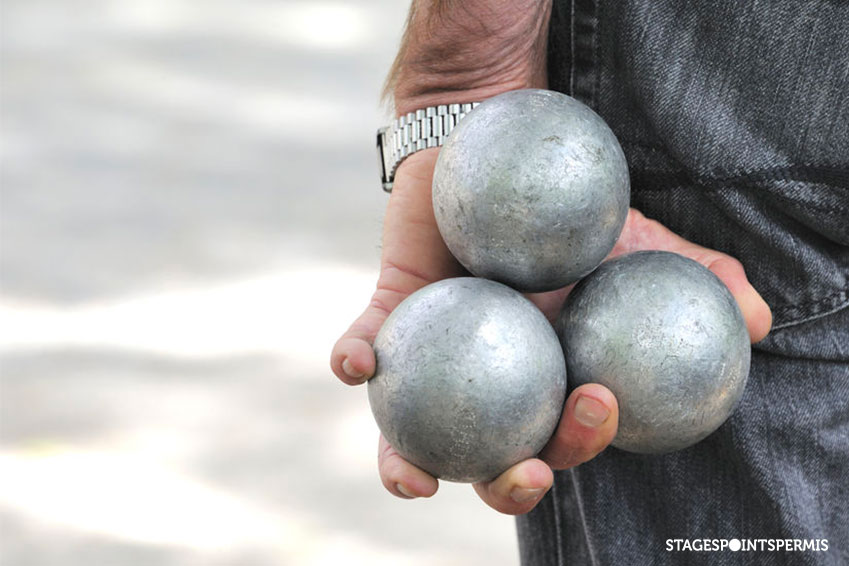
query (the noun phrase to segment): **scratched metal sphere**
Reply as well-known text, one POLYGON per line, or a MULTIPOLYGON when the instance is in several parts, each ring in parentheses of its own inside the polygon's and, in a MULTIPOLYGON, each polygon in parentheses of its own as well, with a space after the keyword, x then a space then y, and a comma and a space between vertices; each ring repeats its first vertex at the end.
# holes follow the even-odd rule
POLYGON ((571 384, 600 383, 612 390, 619 403, 619 429, 613 445, 624 450, 642 453, 665 453, 693 445, 717 429, 728 417, 743 393, 750 365, 750 341, 745 323, 736 301, 723 283, 710 271, 696 262, 673 253, 652 251, 635 253, 607 261, 575 287, 569 296, 556 324, 566 358, 571 384))
POLYGON ((552 435, 562 411, 566 389, 566 366, 556 333, 544 315, 521 294, 497 282, 474 278, 455 278, 434 283, 409 296, 387 318, 374 343, 377 364, 375 376, 368 382, 369 401, 378 426, 388 441, 405 459, 441 479, 460 482, 474 482, 491 479, 513 465, 538 453, 552 435))
POLYGON ((508 92, 484 101, 455 127, 439 154, 433 178, 433 207, 439 229, 451 253, 474 275, 503 282, 519 290, 536 292, 557 289, 576 281, 597 267, 611 250, 624 225, 629 207, 630 185, 626 159, 616 137, 604 121, 587 106, 568 96, 554 91, 527 89, 508 92))

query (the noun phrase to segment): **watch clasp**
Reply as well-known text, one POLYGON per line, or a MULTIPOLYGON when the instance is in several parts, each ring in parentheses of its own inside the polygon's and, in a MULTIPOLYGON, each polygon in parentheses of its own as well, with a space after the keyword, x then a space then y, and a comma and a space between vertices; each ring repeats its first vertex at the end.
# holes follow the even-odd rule
POLYGON ((378 129, 376 137, 376 145, 378 160, 378 162, 383 190, 388 193, 392 191, 393 181, 390 177, 390 173, 387 169, 390 155, 388 155, 389 149, 385 141, 385 135, 389 128, 387 127, 378 129))

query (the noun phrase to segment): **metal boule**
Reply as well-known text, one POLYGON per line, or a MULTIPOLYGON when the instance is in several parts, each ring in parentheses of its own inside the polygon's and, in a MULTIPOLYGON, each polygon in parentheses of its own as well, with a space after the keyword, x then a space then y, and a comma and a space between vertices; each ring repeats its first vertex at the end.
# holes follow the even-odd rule
POLYGON ((566 366, 556 333, 544 315, 524 296, 500 283, 476 278, 455 278, 433 283, 411 295, 392 311, 375 339, 376 373, 367 383, 370 406, 381 432, 402 457, 438 478, 459 482, 490 480, 513 465, 539 453, 557 426, 564 403, 566 388, 566 366))
POLYGON ((440 151, 433 177, 433 205, 438 227, 450 251, 472 274, 504 283, 523 291, 538 292, 561 288, 578 280, 599 265, 612 249, 625 223, 631 195, 626 159, 618 141, 603 119, 582 103, 562 93, 534 88, 507 92, 484 101, 457 124, 440 151))
POLYGON ((612 445, 627 451, 643 453, 662 453, 682 449, 698 442, 718 428, 728 417, 743 394, 749 371, 751 350, 747 327, 736 301, 725 285, 701 264, 673 253, 650 251, 621 256, 604 263, 571 291, 555 325, 565 354, 571 386, 600 382, 612 391, 619 402, 619 429, 612 445))

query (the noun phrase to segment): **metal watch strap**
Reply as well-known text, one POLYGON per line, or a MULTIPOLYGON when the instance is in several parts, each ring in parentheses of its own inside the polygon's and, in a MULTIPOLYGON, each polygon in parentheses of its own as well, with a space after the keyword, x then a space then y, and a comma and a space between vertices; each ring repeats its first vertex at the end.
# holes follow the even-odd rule
POLYGON ((428 148, 441 146, 448 135, 460 120, 480 102, 433 106, 418 110, 396 118, 390 126, 377 130, 377 151, 383 189, 387 192, 391 192, 396 169, 403 160, 414 152, 428 148))

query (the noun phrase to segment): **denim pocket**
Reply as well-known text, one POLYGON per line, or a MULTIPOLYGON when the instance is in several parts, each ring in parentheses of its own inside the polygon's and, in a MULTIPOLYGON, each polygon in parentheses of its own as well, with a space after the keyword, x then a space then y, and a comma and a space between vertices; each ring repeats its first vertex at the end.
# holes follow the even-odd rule
POLYGON ((849 53, 844 46, 849 33, 849 5, 825 1, 804 3, 735 1, 703 2, 671 0, 555 0, 549 46, 549 80, 551 87, 569 93, 593 106, 618 135, 629 161, 632 179, 632 204, 686 238, 739 258, 752 282, 773 309, 775 328, 792 326, 832 313, 849 304, 849 53))

